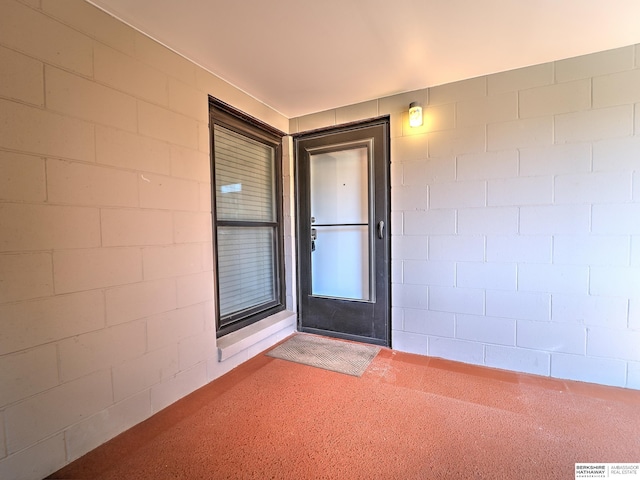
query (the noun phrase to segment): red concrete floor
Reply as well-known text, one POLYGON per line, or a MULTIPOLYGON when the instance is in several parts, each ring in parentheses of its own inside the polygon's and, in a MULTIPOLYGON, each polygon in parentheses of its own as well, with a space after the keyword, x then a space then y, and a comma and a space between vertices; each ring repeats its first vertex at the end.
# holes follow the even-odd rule
POLYGON ((349 376, 260 355, 53 474, 50 479, 400 479, 573 479, 575 462, 640 462, 640 392, 507 372, 382 349, 361 378, 349 376))

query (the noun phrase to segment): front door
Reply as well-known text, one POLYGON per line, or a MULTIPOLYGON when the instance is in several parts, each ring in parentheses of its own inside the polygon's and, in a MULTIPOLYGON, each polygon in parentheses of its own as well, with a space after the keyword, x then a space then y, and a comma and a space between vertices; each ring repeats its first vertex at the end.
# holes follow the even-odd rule
POLYGON ((299 326, 302 331, 381 345, 390 346, 390 246, 389 223, 389 120, 385 118, 366 123, 296 136, 296 160, 298 215, 299 326))

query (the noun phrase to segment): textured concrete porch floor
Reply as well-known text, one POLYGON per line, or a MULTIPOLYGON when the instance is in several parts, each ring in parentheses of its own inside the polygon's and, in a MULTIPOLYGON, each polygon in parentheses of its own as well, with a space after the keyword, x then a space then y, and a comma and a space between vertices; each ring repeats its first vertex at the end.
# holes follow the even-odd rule
POLYGON ((336 373, 265 356, 261 354, 47 478, 56 479, 472 479, 573 479, 575 462, 640 462, 640 392, 507 372, 382 349, 361 378, 336 373))

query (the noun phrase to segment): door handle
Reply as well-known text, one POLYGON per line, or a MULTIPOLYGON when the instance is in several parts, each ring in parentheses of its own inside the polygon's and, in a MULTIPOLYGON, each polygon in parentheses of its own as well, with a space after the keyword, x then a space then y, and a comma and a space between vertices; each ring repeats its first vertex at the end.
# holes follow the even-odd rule
POLYGON ((384 231, 384 221, 379 221, 377 227, 378 238, 381 239, 383 239, 384 231))

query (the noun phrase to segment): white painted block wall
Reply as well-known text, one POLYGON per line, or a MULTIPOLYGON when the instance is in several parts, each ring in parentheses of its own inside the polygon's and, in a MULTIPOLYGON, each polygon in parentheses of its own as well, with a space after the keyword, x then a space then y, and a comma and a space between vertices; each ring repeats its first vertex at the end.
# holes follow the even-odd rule
POLYGON ((392 231, 392 342, 395 349, 517 371, 639 389, 640 379, 640 45, 628 47, 468 80, 291 120, 293 132, 358 119, 348 113, 357 111, 360 117, 391 115, 392 231), (408 126, 406 110, 413 100, 424 104, 425 126, 413 129, 408 126))
MULTIPOLYGON (((295 315, 291 312, 248 340, 235 343, 220 362, 215 329, 208 112, 209 93, 282 130, 288 129, 288 119, 82 0, 3 0, 0 5, 0 274, 0 479, 40 479, 217 377, 295 331, 295 315)), ((291 204, 290 145, 286 142, 284 163, 287 283, 287 306, 295 310, 291 204)))

